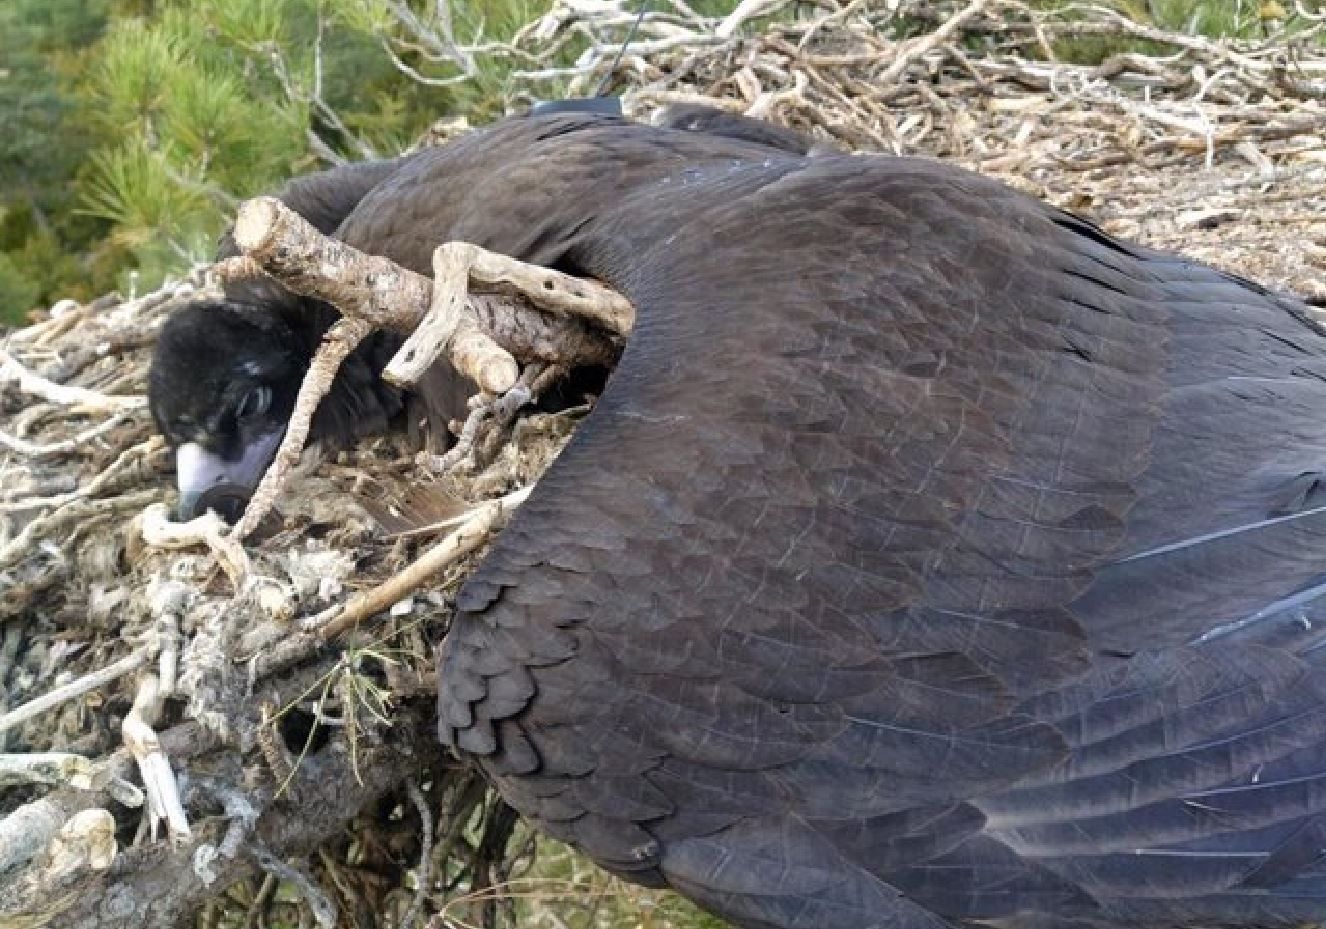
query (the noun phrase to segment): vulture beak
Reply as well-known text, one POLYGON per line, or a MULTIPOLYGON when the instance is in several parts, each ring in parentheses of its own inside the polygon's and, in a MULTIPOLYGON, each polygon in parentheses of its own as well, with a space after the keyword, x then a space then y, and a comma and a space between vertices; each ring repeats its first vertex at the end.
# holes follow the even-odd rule
POLYGON ((237 521, 275 453, 285 431, 281 428, 256 437, 244 447, 238 460, 226 460, 195 443, 187 443, 178 447, 176 455, 177 486, 179 491, 178 519, 188 521, 212 508, 229 523, 237 521))

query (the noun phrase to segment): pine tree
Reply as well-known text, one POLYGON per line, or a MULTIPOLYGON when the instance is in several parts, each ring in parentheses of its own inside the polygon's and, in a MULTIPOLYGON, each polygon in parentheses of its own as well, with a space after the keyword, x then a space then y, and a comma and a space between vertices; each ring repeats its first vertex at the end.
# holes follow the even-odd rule
POLYGON ((70 181, 94 140, 75 117, 75 103, 64 79, 73 65, 68 50, 85 46, 96 38, 105 22, 106 3, 95 0, 7 0, 0 7, 0 123, 5 129, 0 135, 0 325, 20 321, 24 312, 60 291, 88 297, 94 284, 91 273, 75 256, 97 231, 96 224, 74 214, 70 181))

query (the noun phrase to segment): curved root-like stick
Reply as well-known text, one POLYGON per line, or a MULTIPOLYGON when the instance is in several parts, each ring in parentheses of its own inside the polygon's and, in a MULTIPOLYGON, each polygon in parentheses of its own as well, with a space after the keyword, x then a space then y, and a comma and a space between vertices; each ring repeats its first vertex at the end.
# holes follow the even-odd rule
POLYGON ((553 338, 535 331, 542 314, 527 312, 515 318, 525 351, 513 350, 523 360, 540 360, 572 364, 603 363, 614 360, 615 346, 576 322, 587 321, 618 338, 628 334, 634 322, 634 308, 622 296, 603 285, 511 259, 465 242, 439 244, 433 255, 434 279, 432 302, 426 315, 384 370, 383 378, 402 387, 416 383, 438 357, 447 352, 455 366, 473 378, 486 393, 504 394, 516 382, 517 370, 514 359, 502 346, 513 347, 504 337, 517 334, 494 319, 483 319, 469 288, 472 281, 561 316, 553 338))
POLYGON ((385 610, 425 584, 440 571, 475 550, 487 540, 492 533, 502 527, 511 513, 529 496, 533 489, 531 485, 498 499, 481 504, 465 516, 462 524, 403 570, 380 585, 353 597, 342 606, 333 608, 315 618, 309 625, 315 627, 318 637, 323 641, 331 640, 356 626, 359 622, 385 610))
POLYGON ((420 843, 419 865, 416 875, 417 884, 415 893, 400 923, 401 929, 414 929, 432 884, 432 855, 434 836, 433 818, 427 800, 413 778, 406 780, 407 792, 420 817, 422 833, 420 843))
POLYGON ((448 243, 440 248, 461 250, 468 261, 468 278, 482 290, 525 297, 542 309, 564 316, 586 319, 608 332, 620 336, 628 335, 634 326, 635 316, 634 306, 623 296, 611 288, 594 280, 575 277, 555 270, 514 260, 504 255, 464 243, 448 243))
POLYGON ((159 716, 164 702, 157 677, 149 673, 141 679, 132 708, 122 723, 122 735, 126 745, 137 762, 147 795, 147 811, 152 838, 155 840, 158 821, 165 821, 170 839, 175 840, 187 839, 192 833, 179 795, 177 783, 169 761, 152 726, 159 716))
POLYGON ((325 893, 311 877, 279 859, 260 841, 254 839, 251 843, 251 854, 262 869, 277 880, 283 881, 296 887, 308 903, 318 925, 327 929, 333 929, 337 924, 337 906, 334 900, 325 893))
POLYGON ((203 544, 210 549, 236 589, 240 588, 250 572, 249 560, 240 543, 226 535, 226 527, 218 515, 210 511, 183 524, 171 521, 167 505, 155 502, 144 510, 138 521, 140 532, 145 543, 149 546, 174 549, 203 544))
POLYGON ((566 374, 566 368, 559 366, 537 363, 527 366, 511 389, 498 398, 483 394, 470 398, 471 410, 464 423, 453 447, 441 456, 425 455, 421 460, 426 467, 436 471, 450 471, 464 464, 467 469, 476 469, 486 457, 483 450, 494 443, 493 438, 504 438, 521 408, 537 399, 550 384, 566 374))
POLYGON ((372 325, 364 320, 346 317, 340 320, 328 330, 312 361, 301 385, 290 420, 278 451, 250 501, 242 517, 232 530, 230 538, 237 541, 246 537, 270 511, 283 488, 288 475, 300 459, 316 409, 330 389, 342 362, 373 330, 372 325))

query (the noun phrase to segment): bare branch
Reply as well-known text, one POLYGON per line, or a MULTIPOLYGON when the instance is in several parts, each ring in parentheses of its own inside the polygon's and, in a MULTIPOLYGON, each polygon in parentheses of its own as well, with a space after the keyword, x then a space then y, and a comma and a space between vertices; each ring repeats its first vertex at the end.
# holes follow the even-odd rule
POLYGON ((47 693, 0 716, 0 733, 9 730, 69 700, 77 698, 143 666, 151 660, 153 653, 146 648, 142 648, 113 663, 52 690, 47 693))

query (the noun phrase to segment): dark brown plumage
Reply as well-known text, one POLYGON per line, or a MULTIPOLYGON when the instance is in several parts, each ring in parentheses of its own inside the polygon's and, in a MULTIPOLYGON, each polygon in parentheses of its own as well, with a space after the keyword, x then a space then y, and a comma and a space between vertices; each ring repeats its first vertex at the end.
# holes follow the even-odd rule
POLYGON ((879 157, 747 158, 684 170, 587 203, 583 189, 665 135, 604 127, 534 144, 446 188, 481 243, 503 247, 498 231, 536 222, 542 259, 607 280, 636 302, 640 322, 599 404, 460 594, 460 613, 439 652, 442 738, 479 761, 508 800, 538 825, 631 879, 672 886, 744 927, 936 927, 985 920, 1012 926, 1291 926, 1326 914, 1326 658, 1320 650, 1326 521, 1317 487, 1326 444, 1326 342, 1294 301, 1183 259, 1134 247, 991 181, 930 161, 879 157))
POLYGON ((1326 915, 1325 513, 1319 485, 1326 440, 1326 343, 1296 301, 1186 260, 1130 245, 994 182, 932 161, 831 155, 811 158, 744 139, 650 128, 601 117, 567 116, 507 122, 406 163, 368 191, 337 235, 420 269, 437 243, 455 238, 609 282, 635 302, 639 323, 599 403, 460 593, 459 614, 438 652, 441 738, 479 763, 508 801, 538 826, 634 881, 674 887, 744 928, 1097 927, 1298 926, 1326 915))

